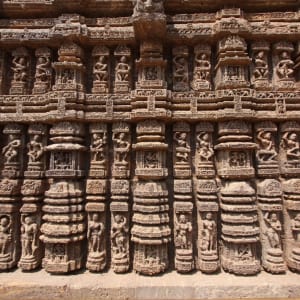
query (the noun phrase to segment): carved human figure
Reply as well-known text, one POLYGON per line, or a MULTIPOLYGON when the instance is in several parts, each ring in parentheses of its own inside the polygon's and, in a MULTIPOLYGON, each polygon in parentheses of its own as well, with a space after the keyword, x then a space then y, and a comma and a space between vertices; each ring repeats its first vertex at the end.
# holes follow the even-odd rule
POLYGON ((190 248, 189 247, 189 243, 188 234, 192 231, 192 227, 191 222, 188 222, 185 215, 184 214, 180 214, 178 220, 175 224, 175 244, 177 248, 186 249, 190 248))
POLYGON ((229 165, 232 167, 242 167, 246 166, 247 162, 247 156, 245 152, 241 151, 231 151, 229 155, 229 165))
POLYGON ((268 77, 269 72, 268 69, 268 65, 267 60, 265 56, 265 52, 264 51, 260 51, 256 53, 254 57, 254 65, 255 67, 253 73, 255 79, 267 79, 268 77))
POLYGON ((209 77, 211 68, 211 64, 207 57, 208 56, 204 53, 197 53, 195 57, 195 71, 196 79, 204 81, 209 80, 209 77))
POLYGON ((8 137, 8 144, 2 148, 2 154, 4 154, 5 160, 6 163, 10 163, 16 161, 19 151, 20 146, 21 148, 21 142, 19 138, 13 134, 10 134, 8 137))
POLYGON ((114 215, 114 220, 111 231, 111 237, 113 248, 114 249, 116 253, 126 253, 126 234, 128 233, 128 229, 126 226, 127 219, 123 216, 119 214, 114 215))
POLYGON ((4 215, 0 217, 0 255, 5 255, 9 244, 11 241, 11 231, 12 233, 11 224, 11 219, 9 216, 5 215, 4 215))
POLYGON ((158 164, 157 152, 152 151, 149 151, 145 152, 144 160, 144 164, 145 168, 155 168, 159 165, 158 164))
POLYGON ((34 135, 32 139, 27 145, 28 150, 28 154, 29 162, 36 162, 40 160, 44 152, 44 148, 42 142, 40 142, 41 135, 34 135))
POLYGON ((130 147, 130 143, 125 139, 126 135, 126 133, 122 132, 120 133, 113 133, 112 139, 114 143, 114 157, 115 161, 120 162, 126 162, 128 154, 130 147))
POLYGON ((300 242, 300 213, 297 213, 293 219, 291 221, 291 228, 296 238, 295 238, 297 242, 300 242))
POLYGON ((37 83, 38 82, 45 82, 49 81, 51 74, 51 61, 49 56, 39 56, 37 60, 35 78, 37 83))
POLYGON ((174 71, 173 75, 175 82, 179 82, 186 83, 188 82, 188 75, 187 64, 186 60, 183 56, 179 55, 176 55, 173 59, 174 71))
POLYGON ((128 65, 126 56, 122 56, 117 64, 115 69, 116 77, 117 81, 124 82, 129 80, 129 73, 131 68, 129 64, 128 65))
POLYGON ((214 154, 214 151, 210 141, 210 138, 209 133, 205 132, 201 132, 196 136, 198 150, 199 156, 201 161, 212 161, 212 158, 214 154))
POLYGON ((104 229, 104 225, 101 221, 100 223, 99 214, 97 213, 93 213, 88 225, 87 237, 89 242, 89 251, 92 252, 100 252, 101 250, 101 242, 103 237, 104 229))
POLYGON ((256 154, 258 161, 263 162, 270 161, 274 161, 277 155, 277 152, 275 148, 275 144, 272 138, 272 134, 270 131, 266 131, 262 129, 260 130, 259 130, 257 135, 258 145, 259 147, 256 154))
POLYGON ((237 254, 238 258, 244 261, 247 261, 252 259, 253 257, 252 250, 249 244, 239 244, 237 250, 237 254))
POLYGON ((298 138, 298 136, 296 132, 286 132, 282 137, 281 145, 286 151, 287 159, 290 160, 298 160, 300 157, 300 144, 298 138))
POLYGON ((105 56, 101 55, 103 56, 99 56, 98 59, 95 64, 93 70, 94 78, 96 82, 103 82, 107 81, 108 77, 108 66, 106 62, 105 61, 105 56))
POLYGON ((294 72, 293 67, 294 69, 294 62, 291 60, 290 55, 287 51, 283 51, 280 55, 280 59, 276 66, 276 72, 279 78, 282 79, 286 79, 291 77, 294 72))
POLYGON ((176 157, 179 163, 180 162, 188 162, 189 155, 190 151, 190 147, 187 141, 187 133, 183 132, 175 132, 174 135, 174 140, 176 143, 176 157))
POLYGON ((22 256, 32 256, 37 248, 38 248, 37 241, 38 226, 33 217, 31 216, 25 216, 23 215, 21 219, 21 234, 22 252, 22 256))
POLYGON ((264 217, 264 219, 268 228, 267 227, 266 234, 271 248, 281 248, 280 238, 280 234, 282 230, 282 226, 280 222, 276 213, 272 213, 271 215, 267 212, 264 217))
POLYGON ((13 71, 13 80, 16 82, 26 82, 28 77, 28 61, 26 57, 24 56, 15 56, 12 61, 13 66, 11 68, 13 71))
POLYGON ((216 238, 216 227, 217 229, 216 223, 213 219, 213 216, 211 212, 207 212, 203 221, 202 238, 202 250, 205 251, 210 251, 215 250, 216 238))
POLYGON ((107 139, 106 133, 93 133, 92 139, 92 143, 90 147, 90 148, 92 155, 92 161, 95 162, 102 162, 102 164, 105 160, 104 151, 104 146, 106 145, 107 139))

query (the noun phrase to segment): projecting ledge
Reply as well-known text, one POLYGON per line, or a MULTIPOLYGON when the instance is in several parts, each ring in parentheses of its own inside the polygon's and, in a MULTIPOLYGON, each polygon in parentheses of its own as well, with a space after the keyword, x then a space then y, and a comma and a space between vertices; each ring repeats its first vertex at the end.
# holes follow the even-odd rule
POLYGON ((0 274, 0 300, 13 300, 17 299, 28 300, 52 300, 56 299, 65 300, 103 300, 143 300, 158 299, 162 300, 207 299, 276 298, 287 298, 300 297, 300 275, 289 272, 284 275, 273 275, 263 272, 256 276, 250 277, 239 277, 225 273, 213 275, 204 275, 199 272, 189 275, 180 275, 175 272, 167 273, 161 276, 153 277, 141 276, 133 273, 118 275, 111 272, 99 274, 86 272, 63 276, 57 276, 51 275, 42 270, 31 273, 22 273, 19 269, 12 272, 0 274))

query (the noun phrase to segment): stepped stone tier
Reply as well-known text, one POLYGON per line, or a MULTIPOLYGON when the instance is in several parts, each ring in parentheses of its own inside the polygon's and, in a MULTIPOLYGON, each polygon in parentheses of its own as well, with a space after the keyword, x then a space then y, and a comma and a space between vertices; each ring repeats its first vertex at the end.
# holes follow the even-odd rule
POLYGON ((86 276, 82 272, 102 273, 109 277, 113 273, 123 273, 119 280, 135 275, 155 275, 174 271, 178 279, 183 273, 213 275, 216 281, 231 273, 235 275, 281 274, 282 278, 295 279, 300 270, 300 3, 296 0, 275 1, 199 0, 73 0, 2 0, 0 10, 0 271, 29 271, 40 273, 63 274, 81 270, 76 276, 86 276))

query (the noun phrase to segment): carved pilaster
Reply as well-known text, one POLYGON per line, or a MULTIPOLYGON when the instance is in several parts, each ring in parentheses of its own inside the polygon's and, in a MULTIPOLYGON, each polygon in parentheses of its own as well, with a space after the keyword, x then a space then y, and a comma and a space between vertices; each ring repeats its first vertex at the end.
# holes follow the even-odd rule
POLYGON ((247 275, 257 274, 260 270, 259 250, 258 245, 260 229, 258 224, 257 209, 255 191, 250 180, 254 175, 254 171, 252 158, 253 150, 257 147, 252 141, 251 126, 243 121, 228 121, 219 123, 219 143, 215 148, 217 151, 217 159, 218 175, 223 179, 220 194, 221 205, 222 235, 221 259, 223 268, 228 271, 236 274, 247 275))
POLYGON ((196 176, 197 178, 195 184, 196 188, 198 235, 197 245, 198 251, 198 266, 201 271, 205 273, 212 273, 218 270, 220 266, 218 248, 217 234, 218 212, 219 209, 217 191, 218 192, 217 184, 215 178, 215 167, 214 165, 215 155, 213 147, 213 135, 214 129, 213 124, 205 122, 197 123, 196 130, 196 145, 195 164, 196 176))
POLYGON ((24 142, 23 127, 18 124, 9 124, 4 127, 3 132, 5 136, 5 144, 2 149, 2 153, 4 161, 4 165, 1 173, 0 188, 0 233, 1 237, 0 246, 0 270, 8 270, 16 266, 19 258, 21 249, 19 241, 20 241, 19 235, 20 231, 19 214, 19 205, 21 189, 21 178, 23 174, 23 160, 24 162, 23 154, 24 142))
POLYGON ((106 265, 106 233, 108 228, 106 226, 106 201, 107 187, 108 155, 107 132, 107 125, 103 123, 95 123, 90 125, 89 130, 91 135, 90 150, 90 164, 89 177, 86 184, 86 210, 88 214, 88 229, 87 233, 88 247, 88 254, 86 266, 90 271, 97 272, 102 271, 106 265))
POLYGON ((168 145, 164 143, 165 131, 165 126, 162 122, 147 120, 149 121, 140 122, 137 126, 137 143, 132 146, 136 153, 136 166, 135 175, 139 178, 134 188, 134 199, 131 235, 131 239, 134 243, 134 256, 133 267, 135 271, 143 274, 152 275, 164 272, 168 267, 169 262, 168 253, 168 244, 171 239, 171 231, 169 225, 169 218, 168 191, 165 180, 168 173, 166 166, 166 152, 168 145))
POLYGON ((185 273, 191 271, 194 267, 193 242, 193 200, 191 174, 191 163, 190 130, 190 124, 179 122, 173 125, 173 164, 174 186, 174 233, 175 255, 175 267, 178 272, 185 273))
POLYGON ((44 248, 39 239, 42 220, 42 215, 41 211, 42 201, 46 185, 45 179, 46 161, 45 148, 47 145, 47 126, 40 124, 31 124, 28 129, 29 141, 27 144, 27 154, 28 162, 26 171, 24 173, 25 177, 21 191, 22 195, 21 220, 21 238, 22 254, 18 265, 21 269, 26 271, 35 269, 40 266, 44 252, 44 248))
POLYGON ((129 210, 130 184, 130 165, 131 133, 129 124, 121 122, 113 124, 113 142, 114 146, 113 150, 114 152, 113 169, 112 174, 113 178, 111 182, 111 199, 112 201, 110 205, 111 215, 111 231, 110 235, 111 241, 111 246, 112 268, 117 273, 123 273, 128 271, 130 259, 129 248, 129 224, 130 214, 129 210))
POLYGON ((45 193, 43 208, 43 223, 41 229, 42 234, 40 238, 45 243, 45 256, 43 260, 43 266, 47 272, 54 273, 65 273, 82 268, 84 254, 83 241, 85 238, 85 218, 83 202, 83 196, 84 192, 81 179, 84 175, 83 166, 83 153, 87 148, 83 146, 85 134, 83 124, 68 122, 54 124, 50 131, 50 139, 53 143, 45 148, 50 154, 50 163, 46 175, 49 179, 50 183, 50 187, 45 193))

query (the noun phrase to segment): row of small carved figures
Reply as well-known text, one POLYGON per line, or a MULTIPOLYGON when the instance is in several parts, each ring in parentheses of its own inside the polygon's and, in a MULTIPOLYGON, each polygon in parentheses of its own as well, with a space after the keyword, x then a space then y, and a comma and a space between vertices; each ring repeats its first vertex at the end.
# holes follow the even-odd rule
MULTIPOLYGON (((189 64, 187 57, 182 54, 176 54, 173 59, 173 83, 175 91, 178 84, 179 86, 178 90, 186 88, 184 86, 189 84, 189 72, 188 68, 189 64)), ((29 80, 29 65, 30 59, 28 55, 21 55, 13 56, 11 69, 13 73, 13 78, 12 85, 19 83, 27 84, 29 80)), ((199 52, 195 54, 194 69, 194 77, 193 81, 206 83, 210 83, 211 71, 211 62, 208 54, 199 52)), ((51 55, 41 55, 37 59, 35 75, 35 86, 41 84, 46 84, 50 88, 52 78, 51 55)), ((291 58, 290 52, 286 51, 282 51, 278 61, 274 68, 274 71, 278 80, 294 80, 294 76, 295 64, 291 58)), ((269 77, 269 73, 268 57, 266 51, 260 50, 254 54, 253 61, 253 82, 263 80, 268 81, 269 77)), ((101 55, 95 58, 93 69, 94 84, 99 83, 108 84, 110 76, 109 71, 109 57, 106 55, 101 55)), ((128 56, 122 55, 116 64, 115 69, 115 82, 130 84, 131 79, 130 74, 132 68, 128 56)), ((225 70, 224 79, 233 81, 243 79, 244 76, 241 70, 242 66, 232 66, 228 65, 225 70)), ((150 66, 143 69, 145 80, 159 80, 163 79, 159 71, 157 66, 150 66)), ((74 83, 75 77, 75 71, 71 67, 67 67, 59 74, 61 83, 74 83)))

